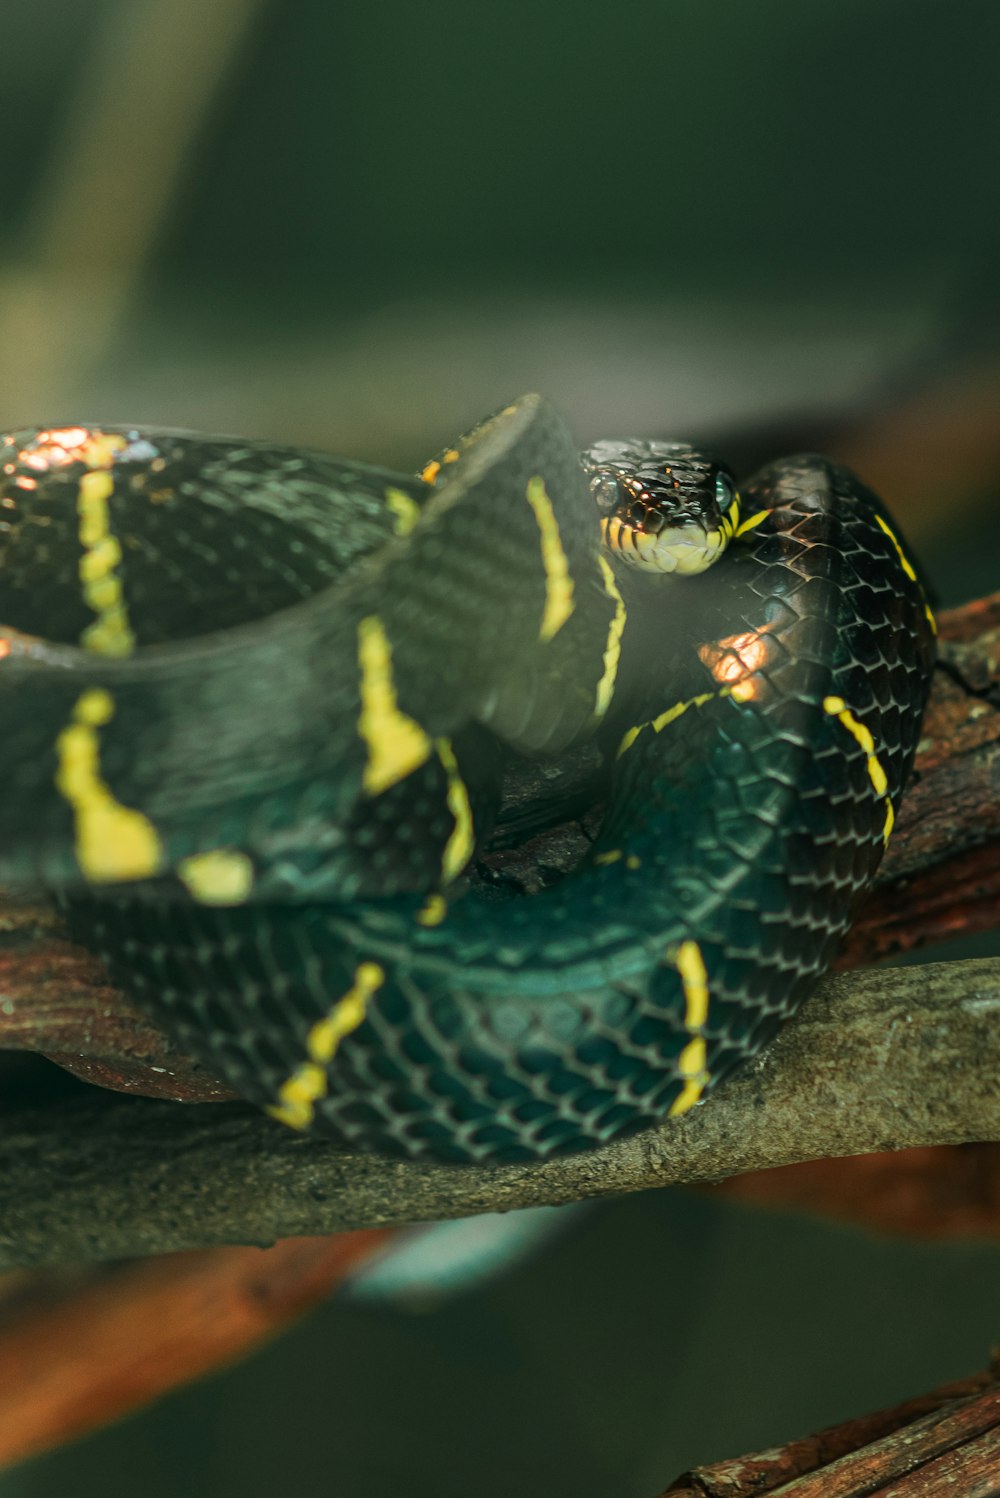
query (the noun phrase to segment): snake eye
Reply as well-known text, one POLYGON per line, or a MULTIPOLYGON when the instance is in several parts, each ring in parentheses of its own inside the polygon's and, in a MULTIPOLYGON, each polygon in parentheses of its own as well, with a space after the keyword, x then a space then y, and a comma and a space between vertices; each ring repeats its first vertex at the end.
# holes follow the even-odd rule
POLYGON ((600 514, 609 514, 617 505, 621 496, 618 481, 613 475, 603 472, 595 475, 590 482, 591 491, 600 514))
POLYGON ((734 497, 734 485, 729 475, 722 471, 718 471, 715 482, 715 498, 720 514, 725 514, 728 510, 734 497))

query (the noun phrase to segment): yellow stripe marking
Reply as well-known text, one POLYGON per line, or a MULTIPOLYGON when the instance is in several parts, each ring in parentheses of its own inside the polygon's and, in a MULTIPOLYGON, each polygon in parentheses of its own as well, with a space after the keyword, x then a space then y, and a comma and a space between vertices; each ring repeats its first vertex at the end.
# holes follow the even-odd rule
POLYGON ((434 484, 441 470, 441 462, 434 460, 426 465, 421 471, 420 476, 423 481, 430 485, 434 484))
POLYGON ((110 516, 107 502, 114 490, 113 477, 107 468, 92 468, 81 476, 78 488, 77 508, 79 520, 78 536, 83 549, 79 564, 79 574, 84 600, 97 617, 82 633, 81 644, 93 653, 115 657, 130 655, 135 647, 135 638, 128 620, 121 583, 116 571, 122 559, 120 544, 110 531, 110 516))
POLYGON ((707 1018, 709 1002, 708 977, 702 953, 697 942, 689 939, 681 943, 672 957, 680 976, 685 999, 685 1027, 693 1036, 678 1058, 679 1072, 685 1083, 682 1090, 669 1109, 669 1116, 677 1116, 689 1110, 700 1098, 709 1079, 706 1069, 706 1044, 701 1031, 707 1018))
POLYGON ((593 861, 595 865, 604 866, 609 865, 621 860, 623 856, 623 849, 613 849, 599 853, 595 855, 593 861))
POLYGON ((877 794, 886 798, 887 811, 883 834, 884 842, 888 841, 894 821, 894 813, 891 802, 887 794, 888 782, 886 774, 875 752, 875 744, 870 730, 854 716, 842 697, 830 695, 823 700, 823 710, 837 719, 852 736, 866 755, 869 778, 877 794))
POLYGON ((706 1046, 703 1037, 696 1037, 684 1049, 678 1058, 680 1072, 684 1080, 684 1086, 668 1110, 668 1116, 675 1117, 687 1112, 700 1100, 709 1079, 705 1070, 706 1054, 706 1046))
POLYGON ((734 494, 731 505, 722 518, 722 531, 727 541, 731 541, 737 531, 737 527, 740 522, 740 494, 734 494))
POLYGON ((88 433, 88 439, 79 450, 79 454, 90 469, 106 469, 112 466, 115 455, 128 447, 124 435, 97 431, 88 433))
POLYGON ((119 803, 100 775, 99 729, 114 716, 114 702, 109 693, 98 688, 85 691, 76 703, 70 724, 59 734, 56 742, 58 765, 55 777, 56 788, 72 807, 75 817, 75 850, 78 867, 87 878, 95 883, 148 878, 162 867, 163 851, 156 829, 144 815, 119 803))
POLYGON ((883 830, 883 842, 887 845, 894 827, 895 817, 894 809, 890 798, 886 797, 886 809, 885 820, 883 830))
POLYGON ((622 638, 627 618, 626 605, 617 584, 612 567, 604 556, 598 555, 598 563, 601 571, 605 591, 614 604, 614 611, 610 622, 603 653, 604 669, 596 688, 595 703, 595 715, 600 721, 606 713, 612 699, 620 660, 622 638))
POLYGON ((445 450, 442 456, 442 461, 447 464, 454 463, 459 459, 460 455, 459 450, 452 448, 445 450))
POLYGON ((411 495, 396 487, 388 487, 385 496, 387 505, 395 517, 394 531, 399 535, 407 535, 413 528, 420 516, 420 507, 411 495))
POLYGON ((843 697, 829 696, 824 699, 823 708, 829 714, 836 717, 851 734, 867 756, 867 765, 869 776, 877 793, 884 796, 887 788, 887 777, 875 754, 874 740, 869 729, 855 717, 847 707, 843 697))
POLYGON ((616 758, 621 757, 633 744, 645 725, 638 725, 629 729, 623 737, 620 743, 617 751, 616 758))
POLYGON ((178 876, 196 901, 206 905, 236 905, 244 902, 250 895, 255 880, 252 860, 242 851, 227 849, 217 849, 182 859, 177 866, 178 876))
POLYGON ((539 631, 539 641, 548 642, 567 621, 574 609, 574 587, 555 515, 542 478, 536 474, 528 482, 526 496, 535 514, 541 537, 541 551, 546 583, 545 605, 539 631))
POLYGON ((731 689, 726 685, 717 692, 709 692, 698 695, 691 699, 677 703, 654 719, 646 723, 634 726, 626 732, 618 748, 617 757, 621 757, 634 742, 643 729, 647 727, 658 733, 666 726, 678 718, 691 707, 700 707, 711 700, 731 695, 731 689))
POLYGON ((737 525, 734 530, 733 535, 737 538, 742 536, 759 525, 771 514, 771 510, 765 509, 755 513, 737 525))
POLYGON ((376 795, 395 784, 428 760, 432 752, 431 740, 417 722, 398 708, 393 674, 391 648, 382 623, 376 615, 361 619, 358 629, 358 648, 361 706, 357 729, 368 750, 362 784, 367 795, 376 795))
MULTIPOLYGON (((879 526, 894 546, 905 574, 911 581, 916 581, 923 592, 922 584, 919 583, 915 570, 907 557, 897 536, 880 514, 876 514, 875 519, 879 526)), ((938 634, 937 622, 930 606, 925 599, 924 604, 925 615, 931 630, 934 635, 938 634)))
POLYGON ((279 1103, 267 1110, 277 1120, 299 1130, 307 1128, 312 1121, 316 1103, 327 1093, 329 1080, 326 1068, 334 1056, 342 1039, 360 1026, 366 1017, 368 1003, 385 981, 385 972, 379 964, 368 962, 357 967, 352 988, 337 1001, 326 1016, 315 1023, 309 1031, 306 1042, 308 1061, 304 1062, 287 1078, 278 1091, 279 1103))
POLYGON ((451 742, 446 738, 436 740, 435 747, 447 777, 446 800, 454 819, 454 827, 443 851, 441 867, 442 879, 447 884, 453 881, 465 868, 472 856, 475 846, 475 835, 472 811, 467 789, 460 775, 451 742))
POLYGON ((689 1031, 700 1029, 707 1019, 709 1000, 707 971, 699 945, 693 940, 685 940, 678 948, 674 958, 682 983, 686 1002, 685 1025, 689 1031))
POLYGON ((417 922, 427 927, 437 926, 443 921, 447 912, 447 902, 441 894, 431 894, 425 904, 416 917, 417 922))
POLYGON ((875 518, 878 525, 894 546, 905 574, 912 581, 917 581, 916 573, 905 553, 899 540, 893 531, 881 515, 876 513, 875 518))

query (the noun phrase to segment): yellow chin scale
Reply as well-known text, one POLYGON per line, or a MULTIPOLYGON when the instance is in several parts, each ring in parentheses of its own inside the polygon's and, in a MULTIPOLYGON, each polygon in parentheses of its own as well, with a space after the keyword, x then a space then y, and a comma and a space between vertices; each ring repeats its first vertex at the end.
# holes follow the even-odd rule
POLYGON ((717 527, 707 532, 695 525, 681 525, 669 527, 658 533, 649 532, 628 523, 615 513, 601 519, 602 544, 630 564, 643 570, 665 574, 696 575, 708 569, 721 555, 732 540, 739 538, 757 526, 770 514, 770 510, 762 510, 742 520, 739 494, 736 494, 717 527))
POLYGON ((677 526, 656 534, 644 531, 623 521, 618 515, 601 519, 602 539, 605 547, 639 569, 664 574, 694 575, 704 571, 721 555, 730 538, 723 525, 707 533, 698 526, 677 526))

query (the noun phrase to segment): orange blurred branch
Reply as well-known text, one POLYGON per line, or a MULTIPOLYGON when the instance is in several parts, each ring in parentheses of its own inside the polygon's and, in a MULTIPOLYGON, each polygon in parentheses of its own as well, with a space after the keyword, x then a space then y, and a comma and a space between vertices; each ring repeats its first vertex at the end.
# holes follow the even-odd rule
POLYGON ((178 1386, 242 1357, 324 1299, 355 1268, 372 1255, 390 1235, 369 1230, 332 1237, 286 1240, 266 1249, 230 1247, 176 1254, 96 1273, 65 1291, 42 1275, 26 1277, 0 1300, 0 1467, 32 1456, 126 1415, 178 1386))

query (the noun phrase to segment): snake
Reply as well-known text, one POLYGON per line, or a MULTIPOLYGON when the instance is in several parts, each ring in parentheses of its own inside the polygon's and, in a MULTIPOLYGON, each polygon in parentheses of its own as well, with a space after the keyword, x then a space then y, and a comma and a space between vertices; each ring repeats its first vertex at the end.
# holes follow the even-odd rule
MULTIPOLYGON (((912 764, 931 678, 936 630, 925 580, 891 512, 851 471, 818 454, 780 458, 738 485, 728 465, 681 441, 605 440, 583 452, 550 402, 531 394, 483 420, 412 475, 290 446, 149 428, 89 424, 17 430, 0 436, 0 662, 4 772, 0 788, 0 881, 51 895, 76 938, 101 957, 120 986, 234 1091, 284 1125, 367 1151, 467 1164, 523 1162, 590 1148, 686 1113, 775 1034, 824 975, 883 856, 912 764), (506 787, 529 765, 553 781, 581 749, 593 757, 599 815, 575 863, 526 894, 489 870, 508 813, 506 787)), ((560 820, 559 793, 541 819, 560 820)))

